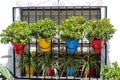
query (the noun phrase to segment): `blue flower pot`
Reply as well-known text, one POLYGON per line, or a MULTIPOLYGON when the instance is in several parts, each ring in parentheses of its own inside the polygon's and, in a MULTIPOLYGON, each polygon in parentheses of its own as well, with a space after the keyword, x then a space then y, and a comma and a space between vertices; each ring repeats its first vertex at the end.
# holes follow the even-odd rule
POLYGON ((76 71, 74 67, 71 67, 67 68, 67 76, 74 76, 76 71))
POLYGON ((79 39, 72 41, 66 41, 66 45, 68 49, 68 52, 73 53, 77 52, 78 45, 79 41, 79 39))

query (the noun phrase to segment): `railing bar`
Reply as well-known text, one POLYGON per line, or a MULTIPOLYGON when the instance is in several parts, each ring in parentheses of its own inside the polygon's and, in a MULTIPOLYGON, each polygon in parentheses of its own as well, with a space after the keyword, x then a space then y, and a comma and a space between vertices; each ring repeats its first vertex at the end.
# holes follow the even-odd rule
MULTIPOLYGON (((59 38, 58 41, 58 58, 59 60, 60 50, 60 46, 61 42, 59 38)), ((58 12, 57 14, 58 18, 58 22, 57 20, 59 26, 60 24, 60 10, 58 6, 58 11, 57 9, 58 12)), ((60 34, 58 31, 58 36, 60 34)), ((59 76, 59 80, 60 80, 60 74, 59 76)), ((58 73, 59 73, 59 72, 58 71, 58 73)))
POLYGON ((73 7, 73 16, 75 16, 75 7, 73 7))
MULTIPOLYGON (((80 53, 81 52, 80 54, 83 54, 83 39, 79 39, 82 41, 78 43, 80 44, 78 45, 82 45, 80 46, 81 48, 79 49, 81 49, 80 53)), ((81 14, 80 12, 81 16, 83 16, 83 8, 82 6, 80 10, 81 14)))
MULTIPOLYGON (((51 48, 50 53, 51 51, 50 55, 52 61, 53 58, 53 54, 52 49, 52 39, 51 41, 51 48)), ((50 7, 50 17, 52 20, 52 7, 50 7)), ((53 79, 53 76, 51 76, 51 80, 53 79)))
POLYGON ((96 19, 99 19, 99 7, 97 7, 97 14, 96 19))
MULTIPOLYGON (((66 55, 65 53, 66 62, 68 58, 67 55, 67 47, 65 43, 66 51, 66 55)), ((68 11, 67 8, 69 7, 66 7, 66 20, 68 17, 68 11)), ((67 78, 67 66, 66 68, 66 80, 67 78)))
POLYGON ((45 18, 45 14, 44 9, 45 11, 44 7, 42 7, 43 19, 45 18))
MULTIPOLYGON (((21 21, 23 21, 22 14, 23 16, 22 9, 23 8, 20 8, 21 12, 20 17, 21 21)), ((24 63, 23 65, 23 54, 22 56, 21 54, 20 59, 22 59, 22 63, 21 61, 22 65, 19 65, 23 67, 24 63)), ((23 77, 23 69, 22 71, 22 79, 23 77)), ((19 61, 19 63, 20 63, 20 62, 19 61)))
MULTIPOLYGON (((28 41, 28 46, 29 54, 28 59, 29 57, 29 79, 30 77, 30 67, 31 63, 30 58, 30 41, 28 41)), ((28 12, 27 16, 28 14, 27 20, 28 18, 28 23, 30 23, 30 16, 29 18, 30 14, 30 10, 28 6, 27 11, 28 9, 27 13, 28 12)))
POLYGON ((15 78, 16 76, 16 67, 15 63, 16 59, 15 56, 15 52, 13 48, 13 61, 14 59, 13 63, 14 67, 13 65, 14 69, 14 72, 13 70, 14 76, 15 78))
MULTIPOLYGON (((89 7, 89 21, 91 18, 91 7, 89 7)), ((89 49, 88 53, 91 54, 90 52, 91 42, 89 42, 89 49)), ((89 66, 90 64, 90 58, 89 60, 89 66)), ((90 80, 90 76, 89 79, 90 80)))
POLYGON ((105 18, 107 18, 107 7, 105 7, 105 18))
POLYGON ((81 16, 83 16, 83 7, 81 7, 81 16))
MULTIPOLYGON (((13 69, 14 67, 13 71, 14 77, 16 76, 16 72, 15 61, 16 61, 15 57, 15 53, 14 49, 12 49, 13 51, 13 69)), ((15 8, 12 9, 13 15, 13 21, 15 21, 14 17, 15 19, 15 8)))
MULTIPOLYGON (((38 51, 37 48, 38 50, 38 45, 37 38, 35 42, 36 46, 36 59, 38 62, 38 51)), ((37 7, 35 7, 35 22, 37 22, 37 14, 38 16, 37 11, 37 7)), ((38 69, 38 63, 34 64, 36 65, 36 70, 39 70, 38 69)), ((36 73, 36 77, 38 80, 38 73, 36 73)), ((39 71, 37 71, 37 72, 38 72, 39 71)))

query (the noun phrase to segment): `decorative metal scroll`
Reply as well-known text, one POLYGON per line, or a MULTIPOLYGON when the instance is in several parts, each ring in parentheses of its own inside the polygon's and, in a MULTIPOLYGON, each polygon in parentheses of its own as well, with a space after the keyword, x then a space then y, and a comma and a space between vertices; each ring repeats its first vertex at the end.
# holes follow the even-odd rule
MULTIPOLYGON (((58 0, 54 1, 50 0, 46 0, 39 3, 35 4, 32 4, 32 2, 28 2, 26 3, 21 1, 17 1, 16 4, 17 7, 28 6, 39 6, 44 4, 48 2, 51 2, 52 6, 66 6, 65 3, 68 3, 74 6, 82 6, 82 4, 78 4, 77 2, 77 5, 74 1, 70 0, 58 0)), ((87 3, 83 5, 86 6, 93 6, 91 5, 98 6, 102 6, 103 5, 103 1, 101 0, 96 0, 92 1, 86 2, 87 3)), ((80 0, 77 1, 80 2, 80 0)))

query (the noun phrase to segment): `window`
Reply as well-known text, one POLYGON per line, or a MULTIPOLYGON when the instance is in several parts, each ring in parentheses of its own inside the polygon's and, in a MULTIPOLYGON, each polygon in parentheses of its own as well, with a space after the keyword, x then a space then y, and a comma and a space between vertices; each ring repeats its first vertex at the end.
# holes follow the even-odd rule
MULTIPOLYGON (((108 17, 106 15, 106 10, 107 10, 105 6, 100 6, 102 7, 97 6, 93 6, 89 7, 85 6, 68 6, 64 7, 60 6, 62 7, 21 7, 17 8, 19 7, 14 7, 13 10, 14 15, 13 13, 14 18, 13 16, 13 21, 17 20, 16 19, 17 14, 16 11, 18 8, 19 17, 20 15, 20 20, 24 21, 28 21, 29 25, 30 23, 34 23, 38 20, 41 19, 50 18, 56 22, 56 23, 61 24, 61 21, 64 20, 70 16, 84 16, 87 20, 94 19, 100 19, 104 17, 108 17)), ((58 57, 62 56, 59 54, 63 53, 65 57, 66 56, 72 56, 68 54, 67 53, 66 47, 64 41, 62 41, 56 38, 54 38, 52 42, 51 48, 51 52, 53 52, 59 55, 58 56, 58 57)), ((84 39, 80 41, 79 44, 77 55, 78 53, 79 55, 80 56, 88 51, 91 51, 91 47, 90 42, 86 39, 84 39)), ((44 76, 43 77, 41 73, 38 74, 37 71, 31 78, 30 74, 28 77, 23 77, 25 76, 24 74, 24 70, 21 69, 21 74, 19 78, 16 74, 16 71, 18 70, 14 69, 14 75, 18 77, 18 78, 29 79, 34 78, 32 79, 37 78, 51 79, 55 79, 55 77, 54 76, 48 77, 44 76)), ((36 43, 39 43, 35 40, 31 41, 29 41, 26 47, 26 48, 29 52, 31 50, 36 51, 37 55, 39 52, 40 54, 38 44, 36 43)), ((104 59, 103 60, 105 64, 107 59, 107 57, 104 58, 103 59, 101 53, 97 55, 98 58, 96 59, 100 60, 104 59)), ((65 75, 61 77, 59 74, 58 78, 61 79, 67 79, 70 77, 66 76, 66 73, 62 73, 65 75)), ((85 77, 78 75, 71 78, 69 79, 78 79, 83 78, 85 77)), ((97 73, 93 73, 95 74, 94 77, 95 78, 97 79, 100 78, 100 71, 97 75, 97 73)), ((14 68, 16 68, 17 63, 16 65, 15 60, 14 63, 14 68)), ((53 55, 54 57, 54 54, 50 53, 52 57, 53 55)), ((106 56, 106 51, 105 49, 104 52, 106 56)), ((101 66, 101 64, 97 64, 99 65, 100 68, 101 66)), ((16 58, 16 55, 13 56, 16 58)), ((73 57, 76 55, 72 55, 73 57)), ((106 47, 104 48, 106 49, 106 47)), ((36 68, 38 68, 37 66, 36 68)), ((66 58, 67 60, 67 57, 66 58)))

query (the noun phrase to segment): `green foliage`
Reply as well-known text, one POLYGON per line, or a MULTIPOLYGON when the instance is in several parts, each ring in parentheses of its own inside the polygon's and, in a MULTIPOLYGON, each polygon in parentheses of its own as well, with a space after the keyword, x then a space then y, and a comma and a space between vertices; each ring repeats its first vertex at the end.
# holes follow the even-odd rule
POLYGON ((57 25, 54 21, 49 18, 45 18, 44 20, 38 20, 37 22, 30 25, 30 30, 31 28, 32 34, 31 35, 35 38, 39 40, 39 39, 44 38, 48 38, 56 35, 57 31, 56 33, 56 25, 57 25))
POLYGON ((71 41, 76 39, 80 39, 81 37, 81 40, 84 36, 84 35, 83 31, 84 33, 84 28, 83 24, 85 23, 86 19, 84 17, 80 16, 81 17, 75 16, 71 16, 73 17, 70 17, 65 20, 63 20, 60 26, 57 26, 57 28, 60 32, 60 38, 65 41, 71 41))
POLYGON ((112 38, 114 33, 115 33, 116 29, 114 29, 114 26, 110 23, 110 19, 106 18, 102 18, 104 19, 95 19, 87 21, 86 22, 84 25, 85 29, 85 34, 87 39, 91 41, 91 40, 96 39, 102 39, 106 42, 112 38))
POLYGON ((60 68, 62 71, 61 75, 64 74, 62 73, 67 71, 67 68, 71 67, 75 68, 76 73, 79 67, 80 68, 81 67, 81 63, 80 59, 75 59, 72 57, 67 57, 69 58, 62 57, 64 58, 60 58, 60 68))
POLYGON ((24 68, 28 66, 32 66, 35 70, 36 66, 36 62, 37 58, 36 59, 36 54, 33 50, 32 52, 28 53, 30 52, 25 52, 21 57, 19 66, 17 67, 20 68, 24 68))
POLYGON ((0 35, 1 37, 1 42, 4 43, 14 42, 15 43, 25 43, 26 41, 31 39, 30 35, 31 31, 30 30, 27 22, 25 21, 21 22, 23 21, 17 21, 19 22, 14 22, 10 25, 4 30, 2 32, 0 35))
MULTIPOLYGON (((7 68, 7 67, 2 64, 0 64, 0 76, 2 76, 2 79, 5 80, 15 80, 11 73, 10 72, 7 68)), ((0 57, 1 58, 11 58, 11 56, 7 55, 0 57)))
POLYGON ((104 65, 103 70, 101 73, 102 76, 104 76, 104 80, 120 80, 120 68, 117 62, 113 62, 111 67, 107 65, 104 65))
MULTIPOLYGON (((54 69, 54 73, 56 73, 53 75, 58 76, 59 62, 57 56, 52 57, 54 56, 51 57, 50 54, 46 54, 48 55, 42 56, 40 57, 38 61, 38 65, 41 70, 42 68, 43 73, 42 73, 44 77, 49 67, 53 68, 54 69), (41 66, 41 67, 40 68, 40 66, 41 66)), ((38 69, 38 71, 39 71, 39 70, 38 69)))
POLYGON ((90 53, 86 54, 85 55, 81 60, 82 66, 82 74, 84 71, 84 69, 86 74, 84 75, 86 78, 89 73, 91 67, 95 68, 96 72, 97 73, 98 73, 100 69, 98 63, 100 63, 100 61, 99 61, 94 57, 96 56, 90 53))
POLYGON ((11 74, 9 70, 2 64, 0 64, 0 72, 3 77, 2 78, 2 79, 9 80, 15 80, 13 76, 11 74))

